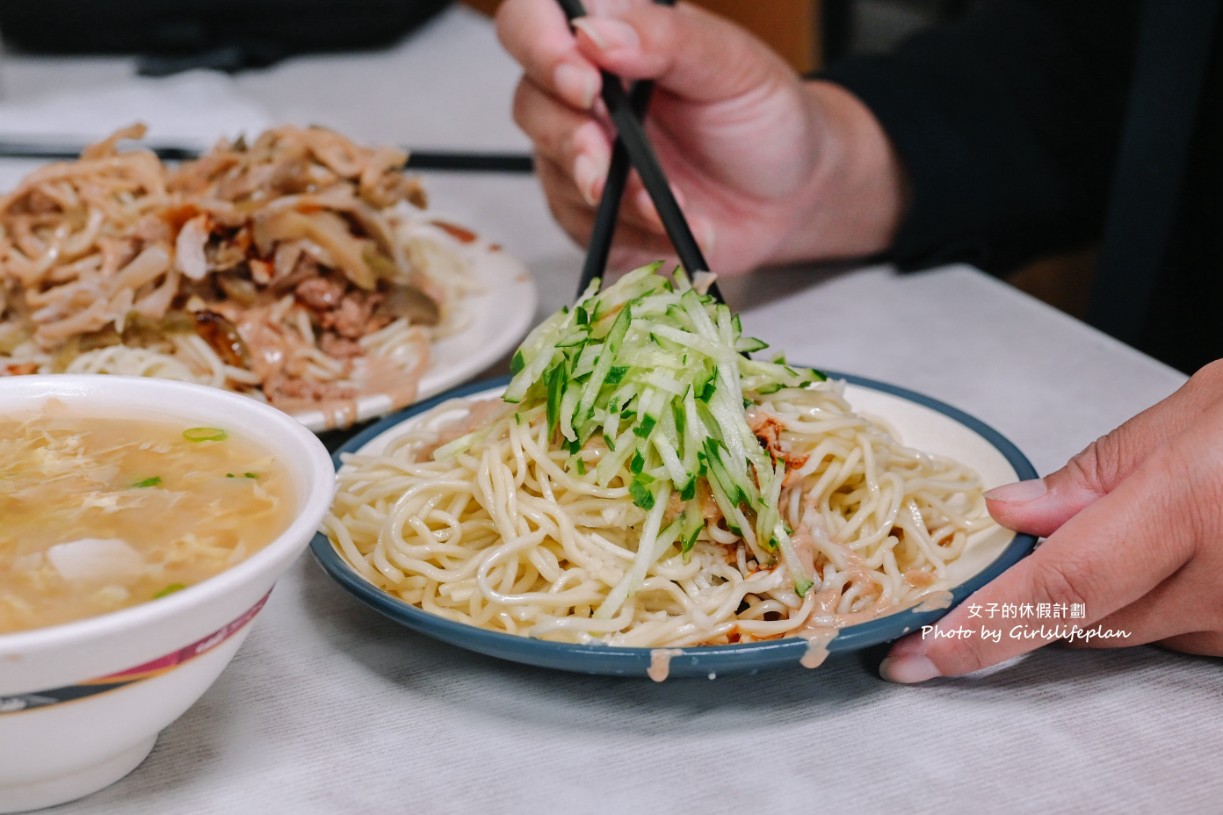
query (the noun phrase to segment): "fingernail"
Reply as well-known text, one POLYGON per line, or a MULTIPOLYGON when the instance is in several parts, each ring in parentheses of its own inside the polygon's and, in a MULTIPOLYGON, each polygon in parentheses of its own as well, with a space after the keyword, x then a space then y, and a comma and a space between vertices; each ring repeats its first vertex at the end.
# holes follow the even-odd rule
POLYGON ((582 154, 575 160, 574 169, 574 179, 580 193, 587 204, 592 206, 598 203, 596 191, 601 178, 606 174, 605 170, 600 168, 597 161, 587 154, 582 154))
POLYGON ((893 657, 888 657, 882 660, 878 671, 883 679, 896 683, 907 684, 920 683, 941 676, 940 672, 928 658, 920 654, 893 657))
POLYGON ((618 19, 603 17, 582 17, 573 22, 574 27, 584 33, 596 47, 605 52, 620 49, 637 49, 640 45, 640 39, 636 31, 628 24, 618 19))
POLYGON ((634 204, 639 213, 656 232, 663 233, 664 229, 661 219, 652 199, 646 190, 643 189, 638 191, 634 198, 634 204))
POLYGON ((710 222, 701 218, 695 218, 693 225, 693 229, 697 236, 698 242, 702 251, 707 257, 712 255, 714 250, 716 239, 716 231, 714 225, 710 222))
POLYGON ((1042 497, 1047 494, 1047 487, 1043 479, 1038 478, 1018 482, 991 489, 984 494, 986 499, 1007 503, 1025 503, 1042 497))
POLYGON ((556 69, 554 75, 554 83, 558 91, 566 100, 582 109, 589 109, 593 104, 598 94, 600 81, 597 73, 593 70, 569 63, 562 63, 556 69))

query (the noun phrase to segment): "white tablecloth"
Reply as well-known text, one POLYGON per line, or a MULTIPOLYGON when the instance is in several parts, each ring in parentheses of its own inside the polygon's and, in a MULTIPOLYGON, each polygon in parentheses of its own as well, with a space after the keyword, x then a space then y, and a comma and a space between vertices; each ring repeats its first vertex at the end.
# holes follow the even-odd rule
MULTIPOLYGON (((67 813, 526 813, 906 811, 979 812, 1220 811, 1223 695, 1219 663, 1145 648, 1087 652, 1047 648, 1003 670, 915 687, 894 687, 875 678, 869 656, 834 656, 820 670, 789 669, 753 676, 657 683, 554 673, 483 658, 409 632, 350 599, 307 555, 283 578, 233 663, 196 706, 165 731, 144 765, 109 789, 53 811, 67 813)), ((934 395, 990 423, 1017 444, 1042 472, 1057 467, 1089 441, 1178 387, 1182 376, 970 268, 956 267, 903 276, 881 267, 834 273, 797 268, 723 282, 723 293, 743 312, 744 328, 804 363, 873 377, 934 395)), ((526 143, 508 119, 515 68, 497 48, 487 21, 456 8, 391 51, 301 59, 231 80, 230 91, 278 121, 319 121, 366 139, 431 147, 520 150, 526 143)), ((551 221, 531 176, 435 173, 425 177, 436 207, 477 226, 528 263, 540 287, 540 316, 571 298, 581 256, 551 221)), ((55 61, 9 55, 1 69, 5 103, 130 81, 126 61, 55 61)))

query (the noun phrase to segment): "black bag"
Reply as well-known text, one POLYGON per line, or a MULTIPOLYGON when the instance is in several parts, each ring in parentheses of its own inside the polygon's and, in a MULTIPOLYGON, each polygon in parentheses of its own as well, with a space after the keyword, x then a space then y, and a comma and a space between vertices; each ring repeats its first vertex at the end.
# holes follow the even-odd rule
POLYGON ((231 71, 269 65, 290 55, 306 52, 351 50, 390 44, 449 4, 446 0, 217 0, 21 0, 0 0, 0 33, 10 47, 41 53, 120 53, 141 55, 139 71, 147 75, 162 75, 197 67, 231 71))

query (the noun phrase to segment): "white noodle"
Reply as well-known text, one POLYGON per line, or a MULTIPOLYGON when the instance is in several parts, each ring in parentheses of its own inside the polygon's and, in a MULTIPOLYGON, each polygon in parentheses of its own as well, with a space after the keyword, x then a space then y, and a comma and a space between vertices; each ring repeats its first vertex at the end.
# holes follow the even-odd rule
POLYGON ((554 640, 656 647, 742 642, 804 633, 877 616, 918 601, 926 589, 909 584, 906 574, 943 575, 947 564, 964 552, 969 534, 990 525, 976 475, 957 463, 904 448, 882 427, 851 412, 837 385, 825 383, 806 389, 786 389, 762 398, 752 409, 781 423, 792 471, 776 501, 800 553, 814 569, 815 585, 801 598, 784 568, 720 525, 708 523, 691 552, 682 555, 673 535, 662 535, 670 517, 665 494, 649 513, 633 504, 626 487, 632 477, 625 465, 606 488, 596 485, 593 466, 580 475, 567 453, 550 444, 542 406, 500 413, 468 451, 436 461, 430 456, 449 417, 472 406, 462 401, 441 405, 377 455, 349 455, 338 477, 339 493, 323 527, 342 556, 370 582, 407 602, 447 618, 500 631, 554 640))

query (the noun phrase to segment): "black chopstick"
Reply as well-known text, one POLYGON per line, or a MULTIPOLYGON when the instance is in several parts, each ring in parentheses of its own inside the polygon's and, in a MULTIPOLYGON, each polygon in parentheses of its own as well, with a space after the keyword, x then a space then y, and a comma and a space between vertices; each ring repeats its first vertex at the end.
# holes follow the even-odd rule
POLYGON ((407 170, 458 171, 513 173, 534 173, 533 157, 528 154, 493 152, 461 152, 418 150, 408 150, 409 158, 407 170))
MULTIPOLYGON (((613 143, 603 192, 598 205, 577 292, 580 297, 595 277, 602 277, 605 273, 616 229, 619 211, 631 164, 627 151, 618 134, 613 143)), ((633 111, 639 118, 643 117, 648 108, 654 85, 650 80, 642 80, 633 84, 629 92, 629 100, 633 111)), ((659 5, 673 6, 676 0, 654 0, 659 5)))
MULTIPOLYGON (((529 173, 534 171, 533 159, 529 154, 508 152, 480 152, 404 149, 409 155, 407 169, 426 171, 451 171, 529 173)), ((79 158, 84 146, 51 141, 45 142, 0 140, 0 159, 57 160, 71 160, 79 158)), ((184 161, 198 158, 202 151, 188 146, 165 144, 150 144, 145 146, 164 161, 184 161)))
MULTIPOLYGON (((37 160, 74 160, 79 158, 86 145, 82 144, 73 144, 51 140, 46 142, 36 141, 18 141, 0 140, 0 159, 37 160)), ((169 161, 180 161, 193 159, 199 156, 199 150, 183 146, 149 144, 142 147, 156 153, 159 158, 169 161)))
MULTIPOLYGON (((650 196, 681 263, 690 274, 708 270, 708 265, 674 196, 662 168, 640 121, 631 108, 629 97, 618 77, 604 70, 602 78, 602 97, 617 133, 650 196)), ((586 14, 580 0, 558 0, 570 22, 586 14)), ((721 299, 715 283, 708 291, 717 299, 721 299)))
MULTIPOLYGON (((615 233, 621 203, 631 164, 627 150, 618 136, 613 143, 604 189, 596 210, 595 218, 577 291, 579 296, 586 290, 592 280, 604 275, 615 233)), ((630 102, 635 113, 640 116, 647 109, 654 83, 647 81, 638 81, 629 92, 630 102)))

